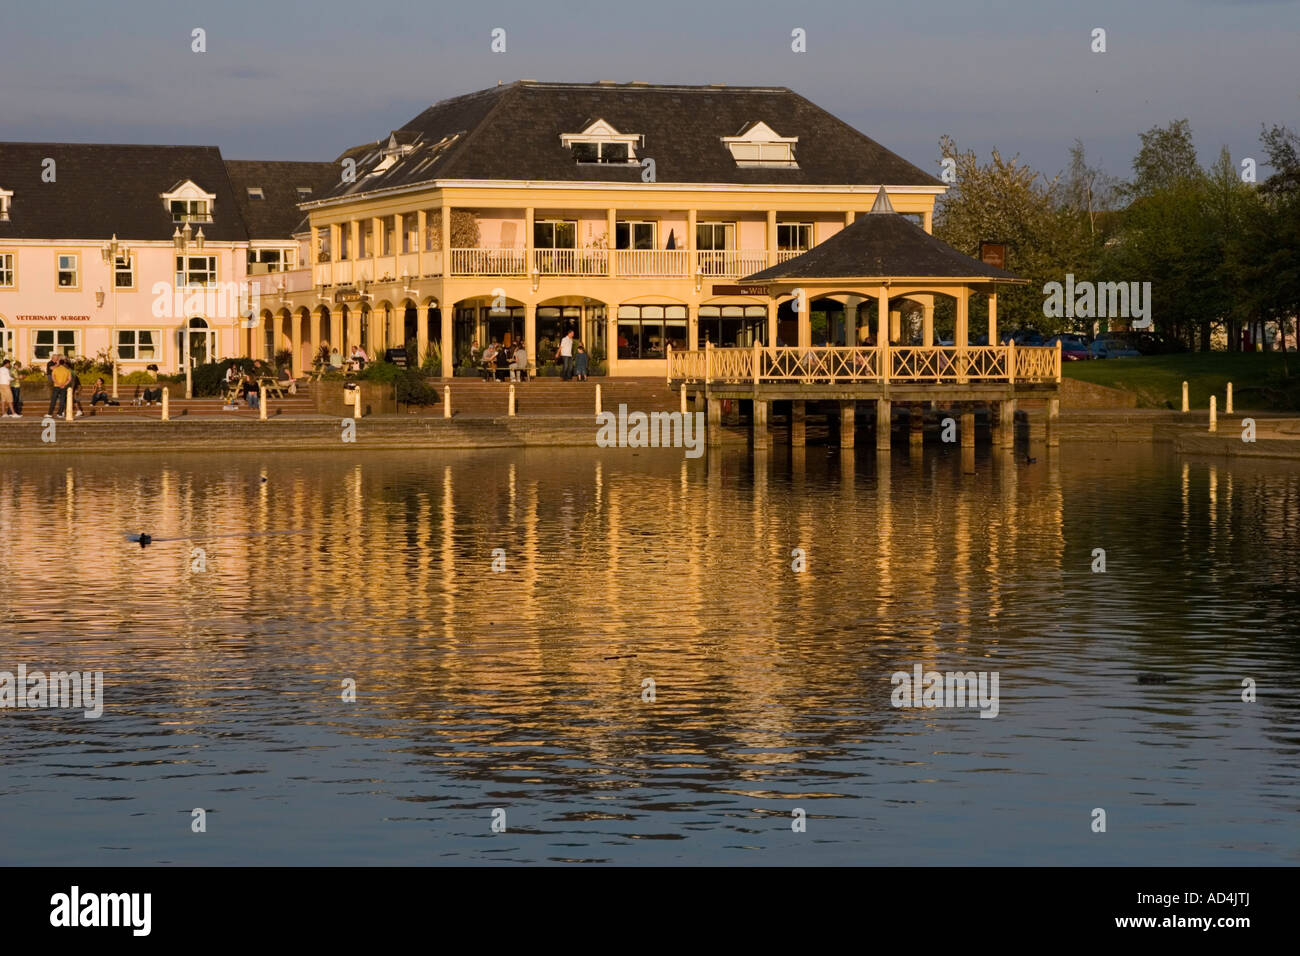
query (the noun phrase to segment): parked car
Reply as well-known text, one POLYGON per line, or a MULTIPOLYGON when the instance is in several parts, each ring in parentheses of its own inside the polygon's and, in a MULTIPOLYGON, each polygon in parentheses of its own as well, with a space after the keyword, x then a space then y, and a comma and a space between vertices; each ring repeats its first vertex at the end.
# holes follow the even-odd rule
POLYGON ((1031 329, 1020 329, 1011 333, 1010 335, 1003 338, 1004 345, 1013 340, 1017 345, 1040 346, 1044 345, 1044 340, 1042 335, 1037 330, 1031 329))
POLYGON ((1101 359, 1109 358, 1140 357, 1141 353, 1127 343, 1120 339, 1109 337, 1100 337, 1093 341, 1090 350, 1094 358, 1101 359))
POLYGON ((1063 361, 1071 361, 1088 360, 1093 358, 1088 345, 1081 336, 1073 334, 1061 334, 1049 338, 1045 344, 1050 347, 1055 347, 1059 340, 1063 361))

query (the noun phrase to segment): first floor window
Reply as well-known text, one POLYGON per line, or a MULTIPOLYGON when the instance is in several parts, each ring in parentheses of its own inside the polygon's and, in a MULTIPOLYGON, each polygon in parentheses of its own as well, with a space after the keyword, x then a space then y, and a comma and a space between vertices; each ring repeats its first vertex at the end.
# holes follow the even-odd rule
POLYGON ((76 355, 78 334, 76 330, 68 329, 36 329, 34 338, 33 359, 38 362, 46 362, 52 355, 60 355, 70 357, 76 355))
POLYGON ((0 253, 0 287, 12 287, 16 285, 15 255, 11 253, 0 253))
POLYGON ((114 266, 115 288, 131 288, 135 287, 134 268, 134 258, 128 254, 116 256, 114 266))
POLYGON ((272 273, 292 270, 294 262, 294 250, 288 249, 250 249, 247 253, 248 274, 255 274, 272 273))
POLYGON ((206 200, 171 200, 170 205, 174 223, 179 224, 189 222, 211 222, 211 215, 209 205, 206 200))
POLYGON ((704 348, 706 343, 724 347, 752 347, 755 341, 767 345, 767 311, 765 306, 750 306, 732 305, 728 306, 700 306, 698 312, 698 340, 700 348, 704 348))
POLYGON ((144 330, 124 329, 118 331, 117 351, 119 359, 123 361, 152 361, 158 358, 157 345, 161 340, 161 333, 155 330, 144 330))
POLYGON ((813 227, 811 223, 777 223, 777 246, 779 251, 791 251, 804 252, 812 248, 813 227))
POLYGON ((79 284, 79 256, 75 254, 59 254, 57 268, 57 283, 60 288, 76 288, 79 284))
POLYGON ((616 223, 616 249, 625 249, 648 250, 656 248, 656 224, 652 222, 628 221, 621 221, 616 223))
POLYGON ((687 343, 687 307, 680 305, 645 305, 641 306, 620 306, 618 313, 618 354, 620 359, 664 359, 668 345, 677 350, 685 350, 687 343))
POLYGON ((217 256, 196 255, 176 256, 176 286, 199 285, 209 285, 215 283, 217 279, 217 256))
POLYGON ((735 249, 735 224, 720 222, 697 223, 697 249, 703 251, 722 251, 735 249))
POLYGON ((577 221, 536 221, 534 225, 534 247, 538 249, 576 249, 577 221))

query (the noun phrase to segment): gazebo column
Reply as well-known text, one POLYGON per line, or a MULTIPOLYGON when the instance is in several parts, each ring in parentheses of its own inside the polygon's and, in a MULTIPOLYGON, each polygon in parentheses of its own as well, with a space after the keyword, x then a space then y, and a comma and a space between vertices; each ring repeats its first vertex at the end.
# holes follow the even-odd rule
POLYGON ((770 298, 767 302, 767 346, 773 347, 777 344, 778 330, 778 304, 775 298, 770 298))
POLYGON ((890 343, 901 343, 901 309, 891 309, 889 313, 890 321, 890 343))
POLYGON ((798 339, 797 344, 800 349, 807 349, 811 347, 811 294, 806 289, 802 296, 796 295, 794 302, 795 307, 801 310, 797 313, 798 333, 798 339))
POLYGON ((965 353, 968 348, 969 338, 969 288, 963 287, 957 295, 954 347, 957 352, 957 358, 958 384, 964 384, 968 382, 966 363, 967 359, 965 353))
POLYGON ((877 312, 877 329, 876 344, 879 351, 879 372, 887 382, 889 369, 888 365, 889 321, 889 296, 888 287, 882 284, 878 289, 877 312))
POLYGON ((844 346, 853 347, 857 345, 857 317, 858 307, 863 298, 857 296, 849 295, 844 298, 844 346))
POLYGON ((917 295, 911 296, 922 305, 923 312, 922 327, 922 345, 928 348, 934 346, 934 296, 929 294, 923 295, 917 295))
POLYGON ((876 402, 876 447, 878 451, 888 451, 891 446, 891 418, 892 414, 891 401, 887 398, 878 398, 876 402))
POLYGON ((988 295, 988 346, 994 346, 998 344, 997 320, 997 292, 990 292, 988 295))

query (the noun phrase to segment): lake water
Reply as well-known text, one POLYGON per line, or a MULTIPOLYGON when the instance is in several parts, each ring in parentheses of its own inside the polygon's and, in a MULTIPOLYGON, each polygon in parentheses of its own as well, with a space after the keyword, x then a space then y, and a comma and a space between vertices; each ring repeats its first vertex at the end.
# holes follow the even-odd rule
POLYGON ((601 861, 660 864, 1294 864, 1300 861, 1300 694, 1300 478, 1294 465, 1184 461, 1159 448, 1069 445, 1030 464, 982 448, 969 475, 956 449, 895 450, 882 465, 871 450, 775 449, 754 463, 740 450, 685 461, 679 451, 565 450, 303 454, 9 457, 0 473, 0 669, 104 671, 104 716, 93 721, 72 710, 0 710, 0 862, 11 864, 332 864, 601 861), (894 708, 892 673, 925 669, 997 673, 998 716, 984 720, 976 708, 894 708), (142 530, 160 539, 144 550, 123 537, 142 530), (206 809, 206 833, 191 832, 192 809, 206 809), (1257 682, 1257 701, 1242 701, 1244 678, 1257 682), (1106 810, 1106 833, 1093 832, 1094 808, 1106 810))

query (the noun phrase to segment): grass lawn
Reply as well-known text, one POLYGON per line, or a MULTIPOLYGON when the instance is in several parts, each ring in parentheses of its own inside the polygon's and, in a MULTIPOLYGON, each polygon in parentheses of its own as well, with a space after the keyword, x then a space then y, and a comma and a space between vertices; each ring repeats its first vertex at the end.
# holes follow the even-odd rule
POLYGON ((1137 392, 1139 407, 1181 409, 1181 382, 1188 381, 1191 408, 1207 409, 1211 393, 1218 396, 1220 413, 1224 408, 1226 384, 1232 381, 1234 388, 1234 408, 1239 409, 1300 409, 1300 355, 1289 353, 1290 379, 1286 378, 1282 353, 1244 353, 1210 352, 1072 362, 1063 363, 1063 375, 1081 381, 1137 392))

